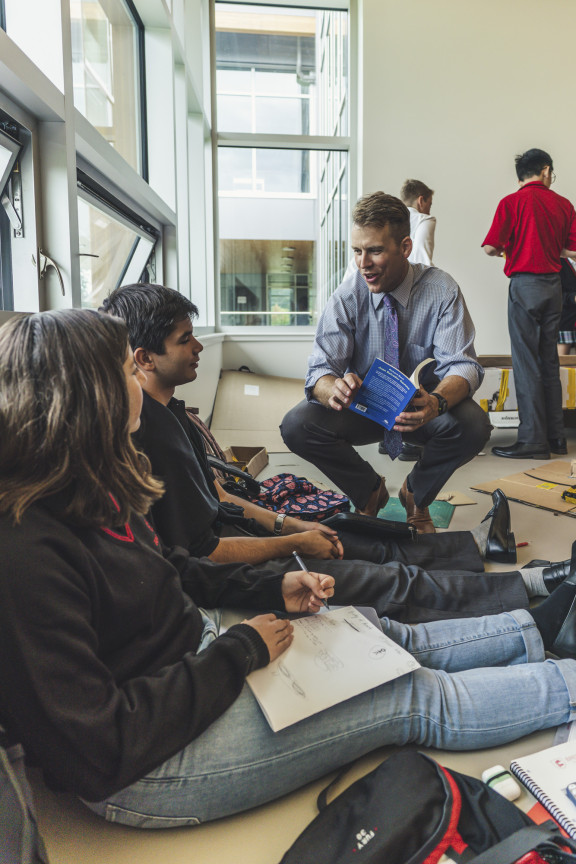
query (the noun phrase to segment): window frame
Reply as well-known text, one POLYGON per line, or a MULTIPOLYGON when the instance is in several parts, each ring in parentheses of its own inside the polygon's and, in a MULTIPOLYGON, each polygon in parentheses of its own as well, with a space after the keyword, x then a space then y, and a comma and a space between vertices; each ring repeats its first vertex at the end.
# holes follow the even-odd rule
MULTIPOLYGON (((218 151, 220 147, 230 147, 255 149, 319 150, 348 153, 347 180, 348 200, 355 200, 357 184, 356 138, 350 135, 336 137, 312 135, 219 132, 217 121, 217 93, 216 80, 217 68, 216 45, 216 5, 239 5, 314 9, 318 11, 339 11, 348 13, 348 38, 349 42, 348 65, 348 129, 357 128, 354 94, 357 88, 357 78, 353 70, 356 59, 353 39, 356 32, 356 5, 353 0, 331 0, 315 2, 311 0, 210 0, 210 54, 212 74, 212 121, 214 228, 214 260, 216 316, 216 331, 234 335, 262 333, 264 338, 270 335, 289 334, 309 338, 309 334, 315 331, 315 324, 282 326, 271 326, 227 325, 222 321, 221 306, 219 208, 218 161, 218 151)), ((325 305, 327 294, 319 282, 316 287, 318 311, 325 305)), ((350 225, 346 224, 346 231, 349 244, 350 225)), ((223 193, 223 197, 233 197, 227 193, 223 193)))

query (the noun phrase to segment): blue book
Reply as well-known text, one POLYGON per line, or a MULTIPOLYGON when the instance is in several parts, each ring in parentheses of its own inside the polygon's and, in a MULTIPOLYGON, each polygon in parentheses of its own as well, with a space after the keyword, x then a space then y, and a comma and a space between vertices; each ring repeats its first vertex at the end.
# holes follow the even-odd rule
POLYGON ((361 415, 378 423, 390 430, 394 427, 396 418, 408 405, 418 388, 420 373, 424 366, 435 361, 431 358, 425 360, 420 363, 409 378, 393 366, 377 357, 373 362, 354 401, 350 404, 350 409, 361 415))

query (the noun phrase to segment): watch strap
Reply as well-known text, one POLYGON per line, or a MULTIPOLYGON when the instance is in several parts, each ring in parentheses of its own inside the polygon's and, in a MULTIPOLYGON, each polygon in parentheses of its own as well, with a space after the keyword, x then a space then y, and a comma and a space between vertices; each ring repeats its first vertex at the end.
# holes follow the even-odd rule
POLYGON ((287 514, 281 513, 276 515, 273 530, 273 534, 278 537, 282 531, 284 521, 287 514))
POLYGON ((434 396, 438 402, 438 412, 439 416, 445 413, 448 409, 448 404, 445 398, 440 394, 434 391, 430 395, 434 396))

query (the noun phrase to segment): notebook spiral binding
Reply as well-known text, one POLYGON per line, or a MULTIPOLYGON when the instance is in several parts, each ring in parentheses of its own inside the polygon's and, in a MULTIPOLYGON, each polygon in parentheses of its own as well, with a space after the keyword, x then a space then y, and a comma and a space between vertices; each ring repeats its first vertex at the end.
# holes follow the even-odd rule
POLYGON ((572 838, 576 838, 576 824, 565 815, 549 796, 544 793, 535 781, 531 779, 530 775, 513 761, 510 766, 511 772, 516 775, 523 784, 532 794, 548 811, 556 821, 572 838))

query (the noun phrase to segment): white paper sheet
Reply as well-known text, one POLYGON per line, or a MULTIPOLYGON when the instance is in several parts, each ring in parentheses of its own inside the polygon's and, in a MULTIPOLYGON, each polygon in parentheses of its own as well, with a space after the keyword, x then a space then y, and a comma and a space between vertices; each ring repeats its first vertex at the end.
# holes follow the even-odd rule
POLYGON ((420 665, 411 655, 388 638, 354 607, 349 606, 331 610, 326 613, 294 620, 294 640, 289 649, 271 664, 250 674, 247 680, 272 729, 277 731, 338 703, 417 669, 420 665))

